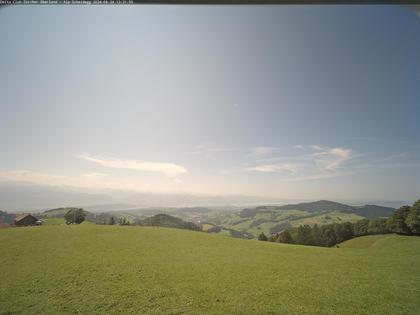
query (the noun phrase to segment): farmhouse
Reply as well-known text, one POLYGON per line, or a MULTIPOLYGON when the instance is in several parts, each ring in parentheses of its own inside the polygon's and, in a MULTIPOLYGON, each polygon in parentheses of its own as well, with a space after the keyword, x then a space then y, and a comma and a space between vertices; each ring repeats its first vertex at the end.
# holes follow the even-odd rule
POLYGON ((38 219, 30 214, 20 214, 15 217, 14 222, 15 226, 26 226, 37 225, 37 223, 38 219))

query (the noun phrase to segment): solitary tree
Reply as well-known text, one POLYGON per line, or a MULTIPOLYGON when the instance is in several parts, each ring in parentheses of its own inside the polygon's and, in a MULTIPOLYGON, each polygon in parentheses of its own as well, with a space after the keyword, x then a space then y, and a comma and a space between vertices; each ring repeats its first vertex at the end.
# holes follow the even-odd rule
POLYGON ((112 215, 109 221, 109 225, 115 225, 115 220, 113 216, 112 215))
POLYGON ((83 209, 79 208, 74 208, 70 210, 64 215, 64 218, 66 222, 66 224, 79 224, 83 222, 85 220, 86 214, 83 209))

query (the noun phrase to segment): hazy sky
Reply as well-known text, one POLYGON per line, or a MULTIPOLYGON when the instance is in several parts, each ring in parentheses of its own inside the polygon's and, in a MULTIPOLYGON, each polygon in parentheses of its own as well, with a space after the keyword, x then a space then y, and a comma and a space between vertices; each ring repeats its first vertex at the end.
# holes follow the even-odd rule
POLYGON ((157 192, 258 195, 285 198, 363 198, 416 199, 420 197, 420 20, 413 11, 401 6, 139 6, 17 6, 0 9, 0 181, 26 182, 59 186, 66 185, 88 190, 109 188, 157 192))

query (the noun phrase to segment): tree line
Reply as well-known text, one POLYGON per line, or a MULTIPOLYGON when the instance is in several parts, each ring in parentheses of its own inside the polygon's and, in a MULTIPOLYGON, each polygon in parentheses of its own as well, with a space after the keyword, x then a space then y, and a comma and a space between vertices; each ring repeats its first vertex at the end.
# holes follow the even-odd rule
MULTIPOLYGON (((84 209, 80 208, 72 208, 64 214, 64 219, 66 223, 67 224, 80 224, 85 221, 86 218, 88 213, 84 209)), ((102 224, 113 225, 117 224, 122 225, 130 225, 130 221, 124 217, 119 217, 117 221, 116 218, 112 216, 111 216, 107 219, 108 218, 103 218, 103 222, 99 221, 95 222, 97 224, 102 224)))
POLYGON ((393 212, 391 217, 387 218, 369 219, 363 219, 354 223, 349 222, 328 224, 319 226, 316 223, 314 226, 304 225, 296 228, 292 228, 268 237, 261 233, 258 238, 259 240, 283 243, 306 245, 329 247, 336 245, 342 242, 359 236, 394 233, 405 235, 416 235, 420 236, 420 199, 411 206, 403 206, 393 212))

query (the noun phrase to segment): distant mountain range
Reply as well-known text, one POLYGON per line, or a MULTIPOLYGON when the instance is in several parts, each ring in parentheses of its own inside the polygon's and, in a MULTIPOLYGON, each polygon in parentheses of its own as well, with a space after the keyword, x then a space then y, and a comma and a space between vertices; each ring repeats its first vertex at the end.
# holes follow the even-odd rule
POLYGON ((110 190, 103 193, 97 193, 89 191, 83 192, 67 187, 57 187, 16 183, 0 183, 0 209, 10 212, 20 212, 41 211, 53 208, 62 207, 82 207, 93 212, 101 212, 134 209, 149 207, 221 207, 219 206, 229 207, 246 206, 264 204, 277 204, 285 203, 281 199, 235 195, 223 196, 191 194, 146 193, 123 191, 114 191, 110 190))
MULTIPOLYGON (((352 206, 336 202, 325 200, 320 200, 320 201, 292 204, 276 207, 277 210, 298 210, 310 212, 331 211, 337 211, 347 213, 352 213, 369 218, 384 217, 391 215, 395 208, 374 205, 352 206)), ((257 207, 258 209, 262 207, 257 207)))
MULTIPOLYGON (((93 213, 102 212, 136 210, 142 211, 146 208, 156 210, 167 208, 194 207, 213 208, 224 208, 224 210, 238 210, 248 207, 255 207, 261 205, 284 207, 294 207, 298 205, 303 209, 309 207, 313 210, 324 206, 325 201, 320 201, 315 203, 309 202, 298 204, 281 205, 295 201, 278 198, 259 197, 235 195, 224 196, 185 194, 141 193, 122 191, 106 191, 102 192, 82 191, 68 187, 57 187, 20 183, 8 183, 2 182, 0 186, 0 210, 6 211, 10 213, 27 212, 41 212, 48 209, 63 207, 81 207, 93 213)), ((363 206, 368 208, 349 206, 345 204, 362 204, 361 201, 345 201, 341 204, 335 203, 336 209, 348 210, 358 214, 369 209, 369 213, 382 213, 380 209, 373 206, 363 206)), ((398 207, 405 204, 411 204, 411 201, 380 201, 365 203, 391 207, 398 207)))
POLYGON ((8 184, 2 183, 0 186, 0 209, 9 212, 26 212, 37 211, 60 207, 83 205, 89 205, 109 203, 113 203, 113 198, 105 194, 85 193, 63 188, 58 188, 47 186, 24 184, 8 184))

